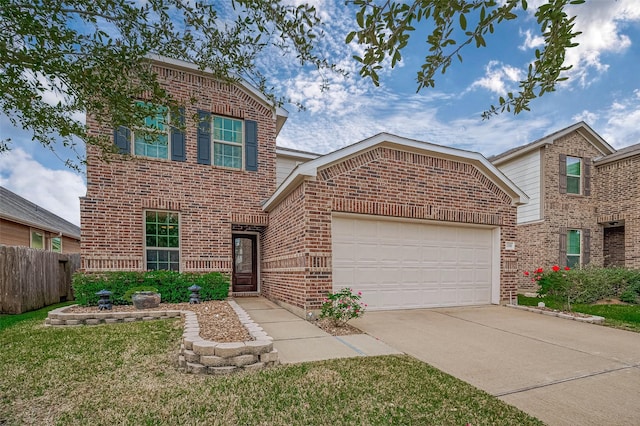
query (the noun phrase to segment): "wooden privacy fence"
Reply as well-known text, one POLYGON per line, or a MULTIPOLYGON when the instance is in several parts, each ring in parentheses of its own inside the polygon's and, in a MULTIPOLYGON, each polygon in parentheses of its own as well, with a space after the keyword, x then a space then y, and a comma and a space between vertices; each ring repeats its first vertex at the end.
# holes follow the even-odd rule
POLYGON ((4 246, 0 244, 0 313, 17 314, 37 309, 66 300, 73 300, 73 293, 71 283, 73 273, 80 267, 80 254, 63 254, 22 247, 4 246))

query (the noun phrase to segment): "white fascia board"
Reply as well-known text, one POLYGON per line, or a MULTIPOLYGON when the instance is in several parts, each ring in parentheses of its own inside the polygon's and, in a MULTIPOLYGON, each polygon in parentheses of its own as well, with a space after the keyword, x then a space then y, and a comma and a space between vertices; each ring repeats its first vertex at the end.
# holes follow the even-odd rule
POLYGON ((296 158, 310 160, 315 159, 321 156, 321 154, 316 154, 308 152, 300 151, 294 149, 290 149, 285 147, 280 147, 276 146, 276 155, 284 157, 296 158))
POLYGON ((559 131, 543 137, 538 141, 529 145, 525 145, 524 147, 494 161, 494 165, 500 165, 544 146, 553 144, 556 140, 576 131, 584 137, 597 149, 601 152, 603 156, 616 152, 615 148, 610 145, 599 135, 584 122, 582 121, 559 131))
POLYGON ((386 133, 381 133, 372 137, 348 146, 300 165, 296 167, 275 192, 263 205, 263 209, 267 211, 274 206, 305 179, 317 176, 318 169, 324 168, 379 146, 386 146, 391 148, 437 156, 470 163, 474 165, 488 178, 495 184, 509 194, 512 198, 514 205, 526 204, 529 200, 528 196, 483 156, 479 153, 457 149, 406 138, 386 133))
MULTIPOLYGON (((251 94, 255 98, 270 108, 274 110, 276 125, 276 135, 278 134, 286 121, 289 114, 287 110, 279 106, 274 105, 262 92, 242 77, 238 75, 232 74, 230 77, 237 80, 238 85, 251 94)), ((193 63, 181 60, 166 57, 161 55, 153 54, 148 54, 146 57, 153 62, 192 72, 206 73, 214 75, 215 74, 212 69, 208 68, 202 69, 193 63)))

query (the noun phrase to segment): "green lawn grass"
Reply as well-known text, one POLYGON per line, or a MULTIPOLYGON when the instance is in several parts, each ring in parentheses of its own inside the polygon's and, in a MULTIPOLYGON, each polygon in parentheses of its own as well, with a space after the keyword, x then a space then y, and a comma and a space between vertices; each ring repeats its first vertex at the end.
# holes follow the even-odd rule
POLYGON ((425 424, 442 425, 529 425, 542 423, 528 415, 490 395, 408 356, 363 357, 276 367, 258 372, 242 373, 230 376, 201 376, 182 374, 176 367, 182 326, 179 320, 58 328, 43 326, 44 312, 35 312, 4 328, 0 334, 0 425, 38 424, 77 425, 93 424, 156 425, 244 424, 279 425, 425 424))
MULTIPOLYGON (((625 305, 603 304, 596 305, 576 304, 571 306, 573 311, 593 315, 601 316, 605 318, 605 325, 617 328, 621 328, 633 331, 640 332, 640 306, 636 305, 625 305)), ((535 306, 542 300, 548 308, 563 310, 565 306, 564 302, 547 297, 543 298, 531 297, 527 297, 523 295, 518 295, 518 302, 520 305, 535 306)))

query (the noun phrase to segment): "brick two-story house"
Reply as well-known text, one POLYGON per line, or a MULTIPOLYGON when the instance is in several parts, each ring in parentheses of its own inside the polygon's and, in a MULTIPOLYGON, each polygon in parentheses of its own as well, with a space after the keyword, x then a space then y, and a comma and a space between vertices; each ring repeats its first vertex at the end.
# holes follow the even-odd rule
MULTIPOLYGON (((576 267, 590 265, 640 267, 640 251, 636 249, 640 229, 639 214, 640 188, 638 184, 637 166, 640 161, 640 146, 636 145, 616 152, 607 142, 582 121, 526 145, 513 149, 488 159, 495 165, 530 197, 529 204, 518 207, 517 243, 519 271, 527 271, 540 267, 547 268, 553 265, 576 267)), ((520 289, 534 289, 535 283, 521 275, 520 289)))
POLYGON ((243 81, 231 84, 213 79, 212 75, 188 63, 160 57, 151 60, 160 81, 185 108, 181 113, 185 128, 170 128, 166 123, 166 109, 156 105, 146 125, 153 138, 142 137, 140 129, 100 129, 89 115, 87 123, 92 132, 110 133, 123 154, 109 163, 101 161, 93 147, 87 147, 87 194, 81 201, 82 231, 82 266, 85 271, 168 269, 199 272, 218 271, 231 275, 233 295, 262 294, 299 314, 318 309, 326 292, 349 286, 364 293, 363 300, 375 309, 497 303, 515 294, 517 278, 516 207, 527 202, 527 196, 482 155, 385 134, 381 134, 323 156, 276 147, 276 138, 287 117, 286 111, 272 106, 261 93, 243 81))

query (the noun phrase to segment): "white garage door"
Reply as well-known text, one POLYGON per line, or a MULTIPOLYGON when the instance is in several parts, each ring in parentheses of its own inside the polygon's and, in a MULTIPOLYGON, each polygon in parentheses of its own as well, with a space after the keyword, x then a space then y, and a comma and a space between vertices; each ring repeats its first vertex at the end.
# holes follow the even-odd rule
POLYGON ((349 216, 333 216, 332 221, 333 281, 334 292, 348 286, 363 293, 362 301, 368 304, 370 309, 394 309, 451 306, 486 304, 491 303, 492 287, 492 266, 494 255, 493 230, 488 228, 443 225, 438 223, 431 224, 349 216))

